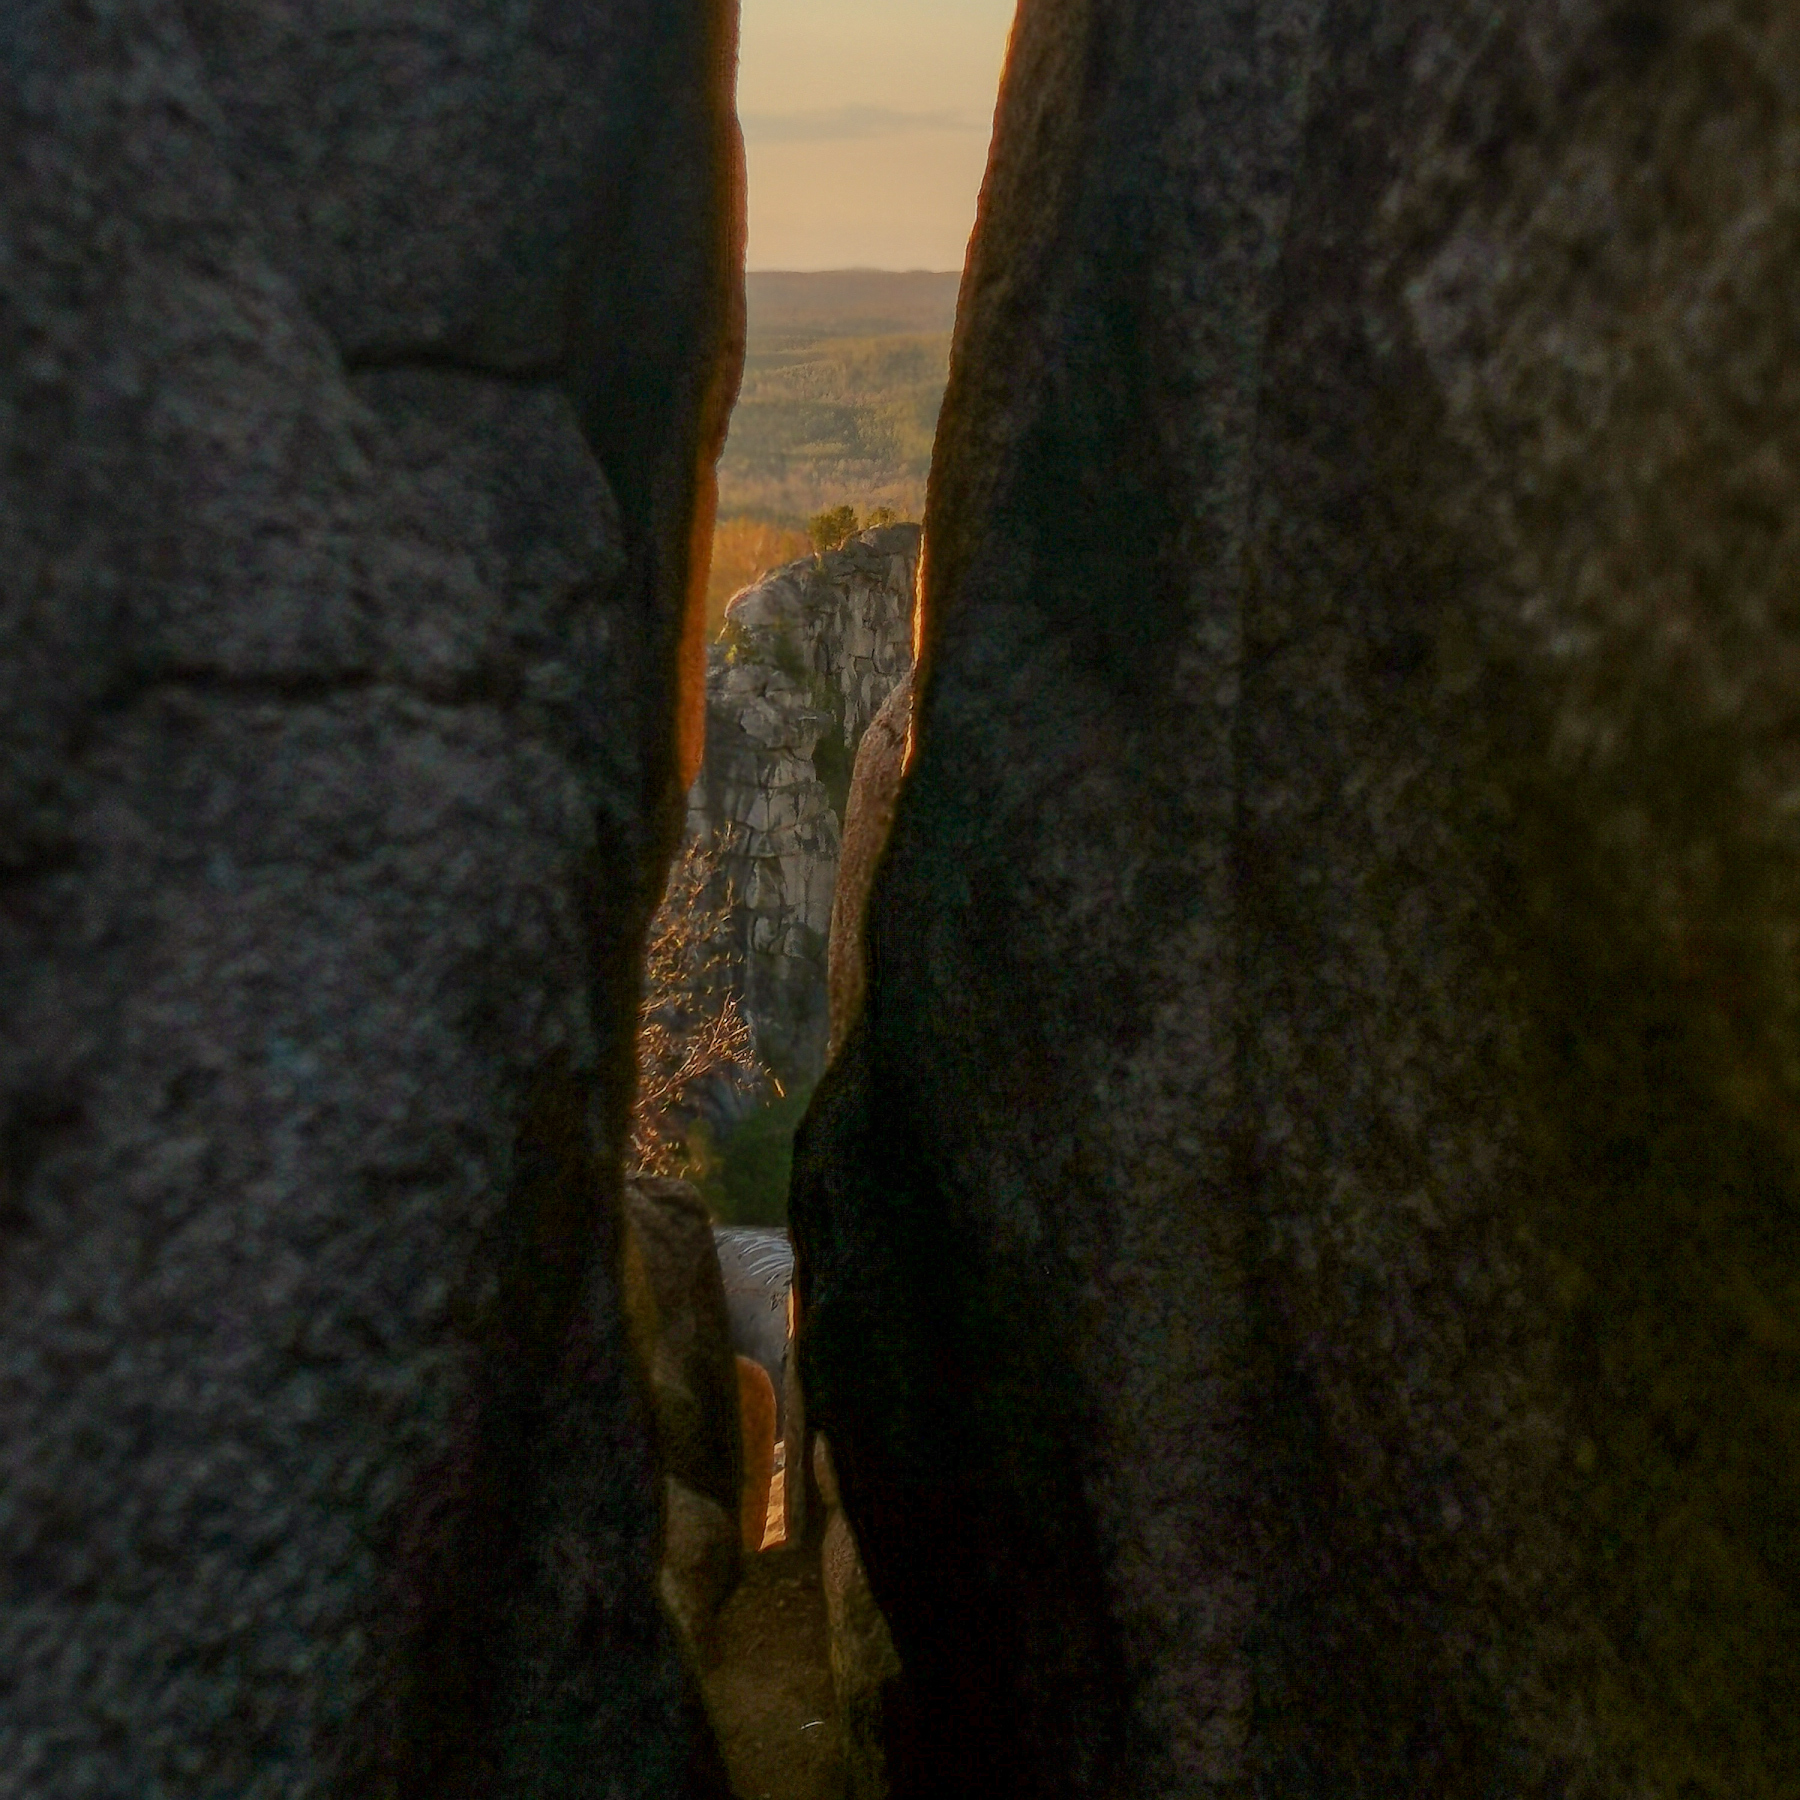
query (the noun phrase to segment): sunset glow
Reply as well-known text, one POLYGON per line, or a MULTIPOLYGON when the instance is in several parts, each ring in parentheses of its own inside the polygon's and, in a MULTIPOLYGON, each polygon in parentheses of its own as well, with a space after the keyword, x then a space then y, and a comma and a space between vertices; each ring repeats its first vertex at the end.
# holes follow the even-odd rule
POLYGON ((745 130, 749 177, 749 266, 755 270, 851 267, 956 269, 961 266, 986 159, 995 94, 1013 9, 1012 0, 743 0, 739 104, 745 130))

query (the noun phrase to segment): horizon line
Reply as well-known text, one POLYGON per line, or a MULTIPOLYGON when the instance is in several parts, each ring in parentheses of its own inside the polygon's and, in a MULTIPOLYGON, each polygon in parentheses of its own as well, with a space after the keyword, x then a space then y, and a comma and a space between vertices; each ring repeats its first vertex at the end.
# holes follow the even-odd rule
POLYGON ((937 269, 915 266, 905 269, 864 264, 849 265, 832 265, 814 268, 778 267, 745 269, 744 274, 905 274, 962 275, 961 268, 937 269))

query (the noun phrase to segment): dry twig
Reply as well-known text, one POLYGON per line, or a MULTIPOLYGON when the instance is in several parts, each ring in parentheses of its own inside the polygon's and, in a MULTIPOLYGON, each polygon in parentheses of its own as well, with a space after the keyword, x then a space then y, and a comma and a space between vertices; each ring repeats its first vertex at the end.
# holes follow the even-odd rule
POLYGON ((740 1087, 770 1080, 756 1055, 753 1037, 730 986, 728 943, 733 896, 719 878, 717 846, 699 839, 689 839, 672 871, 665 895, 650 928, 637 1036, 637 1087, 627 1165, 643 1174, 680 1175, 690 1170, 685 1128, 700 1084, 722 1077, 740 1087))

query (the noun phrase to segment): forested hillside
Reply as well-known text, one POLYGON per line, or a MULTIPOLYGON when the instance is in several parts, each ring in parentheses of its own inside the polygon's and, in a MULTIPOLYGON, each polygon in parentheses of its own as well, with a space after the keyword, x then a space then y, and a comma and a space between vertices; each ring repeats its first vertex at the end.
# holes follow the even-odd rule
POLYGON ((754 272, 748 276, 748 353, 742 389, 720 469, 720 521, 714 547, 711 608, 770 568, 807 551, 804 525, 814 514, 833 506, 887 507, 902 518, 919 518, 937 415, 943 394, 959 273, 856 271, 754 272))

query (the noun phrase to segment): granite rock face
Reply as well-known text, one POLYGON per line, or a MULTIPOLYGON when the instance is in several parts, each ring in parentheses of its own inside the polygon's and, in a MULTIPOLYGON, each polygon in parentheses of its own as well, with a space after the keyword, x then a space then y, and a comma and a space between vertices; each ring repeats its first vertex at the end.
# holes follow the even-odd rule
POLYGON ((708 650, 706 760, 689 796, 688 831, 721 844, 720 877, 732 893, 736 937, 730 972, 762 1056, 785 1086, 810 1084, 823 1066, 827 1039, 826 960, 849 774, 867 729, 911 665, 913 600, 920 536, 918 525, 900 524, 861 532, 841 548, 777 569, 732 601, 722 639, 708 650))
POLYGON ((857 751, 844 818, 838 873, 834 890, 828 944, 828 994, 829 1052, 836 1053, 862 1005, 866 982, 866 913, 876 865, 886 844, 903 774, 912 713, 912 675, 910 669, 876 716, 857 751))
POLYGON ((841 1506, 827 1440, 822 1435, 813 1442, 812 1465, 825 1519, 820 1548, 822 1590, 826 1601, 829 1664, 848 1774, 848 1800, 887 1800, 889 1744, 897 1745, 907 1729, 905 1682, 888 1627, 873 1597, 853 1534, 841 1506))
POLYGON ((719 4, 134 0, 92 9, 21 0, 0 17, 0 1380, 1 1796, 723 1794, 716 1754, 655 1599, 658 1480, 617 1299, 616 1191, 640 933, 679 818, 688 544, 735 377, 738 189, 729 8, 719 4))
POLYGON ((1542 0, 1273 0, 1256 8, 1027 0, 1013 38, 932 473, 914 747, 869 916, 870 992, 802 1130, 792 1204, 810 1417, 830 1437, 846 1509, 920 1707, 921 1735, 896 1794, 1746 1796, 1791 1795, 1800 1769, 1800 1435, 1792 1400, 1800 1367, 1800 835, 1795 590, 1800 444, 1789 300, 1800 264, 1800 35, 1781 9, 1542 0))

